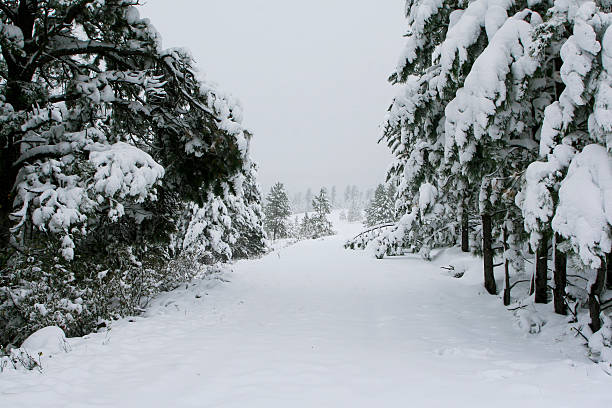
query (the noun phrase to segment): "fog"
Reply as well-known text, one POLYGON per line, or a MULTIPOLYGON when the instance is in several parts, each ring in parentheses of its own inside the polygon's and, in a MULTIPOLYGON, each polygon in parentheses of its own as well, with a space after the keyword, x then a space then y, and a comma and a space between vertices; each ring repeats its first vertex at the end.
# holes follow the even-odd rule
POLYGON ((403 0, 372 1, 368 0, 313 0, 305 2, 282 0, 149 0, 141 10, 142 17, 149 17, 162 35, 164 47, 186 47, 190 49, 202 74, 239 99, 243 105, 245 125, 253 132, 252 155, 259 166, 259 181, 265 192, 275 181, 281 181, 292 191, 336 185, 341 189, 348 184, 369 187, 383 181, 391 156, 386 146, 377 144, 380 132, 380 125, 394 92, 386 79, 393 70, 402 46, 405 23, 403 16, 403 0))

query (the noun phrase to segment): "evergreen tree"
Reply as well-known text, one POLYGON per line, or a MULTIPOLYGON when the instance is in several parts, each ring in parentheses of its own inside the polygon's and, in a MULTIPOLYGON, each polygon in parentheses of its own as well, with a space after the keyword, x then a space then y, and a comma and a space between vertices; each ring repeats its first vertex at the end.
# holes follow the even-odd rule
POLYGON ((236 229, 237 238, 233 246, 233 259, 251 258, 259 256, 265 253, 266 249, 266 235, 264 227, 264 212, 262 207, 262 203, 260 187, 257 183, 257 166, 252 162, 243 175, 242 191, 238 190, 236 204, 230 214, 232 222, 236 229))
POLYGON ((287 236, 287 227, 286 223, 287 219, 291 214, 291 211, 288 198, 283 183, 277 182, 271 189, 266 199, 267 203, 265 207, 265 225, 268 232, 272 235, 272 239, 283 238, 287 236))
POLYGON ((306 212, 300 223, 299 230, 300 239, 301 238, 305 239, 316 238, 316 233, 313 220, 311 218, 306 212))
POLYGON ((365 211, 366 216, 365 225, 369 227, 396 221, 394 208, 395 204, 393 198, 393 194, 390 194, 391 187, 387 190, 384 185, 379 184, 374 193, 374 197, 365 211))
POLYGON ((52 323, 64 327, 69 335, 83 335, 101 320, 138 311, 151 296, 197 274, 201 264, 193 264, 192 249, 198 246, 213 259, 228 259, 237 250, 249 255, 261 252, 261 217, 249 153, 250 133, 243 128, 241 107, 212 83, 199 80, 189 51, 179 49, 163 50, 159 34, 148 19, 140 18, 136 0, 15 0, 2 2, 0 9, 0 75, 3 79, 0 89, 0 174, 4 182, 0 184, 0 344, 17 343, 33 330, 52 323), (48 314, 36 312, 36 303, 45 306, 48 314), (70 305, 77 304, 80 314, 70 313, 70 305))
POLYGON ((312 205, 314 213, 309 220, 312 230, 312 237, 315 238, 333 234, 332 224, 327 217, 331 212, 331 209, 327 192, 323 187, 317 196, 315 196, 312 202, 312 205))
POLYGON ((523 260, 535 253, 532 292, 536 302, 548 302, 549 258, 553 258, 555 312, 565 314, 567 301, 587 302, 590 325, 581 329, 588 335, 601 329, 601 297, 606 295, 606 276, 611 274, 612 224, 605 200, 612 160, 611 80, 612 38, 608 5, 591 1, 511 2, 499 0, 450 1, 408 0, 406 6, 409 27, 405 47, 396 70, 390 79, 399 89, 384 121, 382 139, 395 155, 387 179, 398 187, 394 205, 402 217, 394 228, 377 236, 371 246, 378 257, 406 248, 428 254, 428 248, 455 244, 459 230, 463 249, 483 256, 484 286, 491 293, 496 293, 493 259, 495 249, 503 249, 504 303, 510 304, 510 277, 524 274, 523 260), (587 295, 566 292, 566 285, 581 286, 587 295), (566 269, 572 267, 572 283, 566 269))

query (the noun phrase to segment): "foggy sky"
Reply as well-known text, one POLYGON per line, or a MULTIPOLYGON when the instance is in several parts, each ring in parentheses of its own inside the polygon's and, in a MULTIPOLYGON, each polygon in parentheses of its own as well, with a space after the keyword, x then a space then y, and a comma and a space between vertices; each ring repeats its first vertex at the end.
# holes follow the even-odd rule
POLYGON ((148 0, 141 10, 142 17, 149 17, 162 36, 164 48, 182 46, 190 49, 201 73, 240 100, 244 111, 244 125, 253 132, 252 155, 259 166, 259 181, 265 192, 275 181, 282 181, 291 192, 335 184, 341 189, 348 184, 369 187, 383 181, 391 156, 386 146, 377 144, 380 124, 394 92, 386 79, 393 70, 403 43, 402 36, 405 26, 402 0, 148 0))

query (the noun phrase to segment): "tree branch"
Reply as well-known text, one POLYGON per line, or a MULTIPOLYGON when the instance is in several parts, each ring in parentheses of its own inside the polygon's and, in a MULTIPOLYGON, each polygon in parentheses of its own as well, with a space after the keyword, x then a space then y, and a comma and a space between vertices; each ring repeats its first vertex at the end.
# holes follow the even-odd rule
POLYGON ((14 22, 16 22, 17 17, 14 11, 6 4, 2 1, 1 3, 0 1, 0 11, 4 12, 7 16, 9 18, 14 22))

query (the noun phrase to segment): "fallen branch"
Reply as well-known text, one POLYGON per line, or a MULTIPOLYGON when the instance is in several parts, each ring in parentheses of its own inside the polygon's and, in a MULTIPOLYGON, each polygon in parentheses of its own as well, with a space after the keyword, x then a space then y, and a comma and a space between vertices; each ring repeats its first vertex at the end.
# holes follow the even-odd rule
POLYGON ((577 334, 579 334, 587 343, 589 340, 579 329, 575 327, 571 327, 571 329, 575 330, 577 334))

